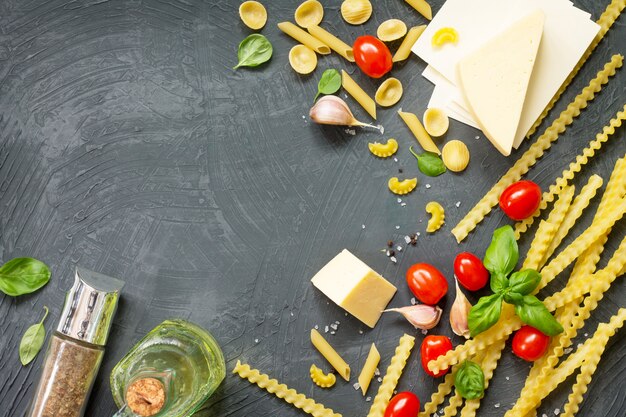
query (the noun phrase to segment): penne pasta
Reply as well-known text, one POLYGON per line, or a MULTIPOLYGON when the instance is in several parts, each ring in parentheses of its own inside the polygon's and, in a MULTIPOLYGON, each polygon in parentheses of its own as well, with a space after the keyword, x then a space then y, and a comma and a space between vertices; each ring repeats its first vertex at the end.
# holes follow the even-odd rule
POLYGON ((426 151, 433 152, 440 156, 441 152, 435 144, 430 136, 426 131, 419 119, 415 114, 399 110, 398 113, 402 119, 409 128, 423 149, 426 151))
POLYGON ((353 80, 345 70, 342 70, 342 85, 345 90, 369 113, 372 118, 376 119, 376 104, 372 98, 353 80))
POLYGON ((358 380, 363 396, 365 396, 372 379, 373 379, 375 372, 380 360, 380 355, 374 343, 372 343, 368 356, 359 375, 358 380))
POLYGON ((307 29, 311 35, 330 47, 330 49, 336 52, 350 62, 355 62, 353 51, 351 47, 340 39, 331 33, 322 28, 317 25, 312 25, 307 29))
POLYGON ((432 13, 431 6, 424 0, 404 0, 428 20, 432 20, 432 13))
POLYGON ((316 329, 312 329, 310 333, 311 342, 322 355, 333 367, 339 374, 343 378, 347 381, 350 379, 350 367, 328 342, 324 338, 316 329))
POLYGON ((316 52, 322 55, 330 54, 331 51, 328 45, 325 44, 318 39, 314 37, 297 26, 290 22, 278 22, 278 28, 283 32, 294 39, 307 46, 316 52))
POLYGON ((426 29, 426 25, 422 25, 413 27, 408 31, 401 44, 393 56, 392 61, 394 62, 398 62, 406 60, 410 55, 412 47, 424 31, 426 29))

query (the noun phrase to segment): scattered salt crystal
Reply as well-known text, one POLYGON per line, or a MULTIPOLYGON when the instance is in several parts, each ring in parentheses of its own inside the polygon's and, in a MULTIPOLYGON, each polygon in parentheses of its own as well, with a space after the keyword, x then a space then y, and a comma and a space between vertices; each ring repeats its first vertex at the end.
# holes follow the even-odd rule
POLYGON ((403 207, 405 207, 407 204, 404 202, 403 201, 400 205, 403 207))
POLYGON ((397 260, 395 256, 391 256, 389 259, 394 263, 397 263, 397 260))
POLYGON ((568 348, 566 348, 563 350, 564 354, 568 354, 572 352, 574 350, 570 347, 568 348))
POLYGON ((329 326, 325 326, 324 330, 326 334, 327 332, 328 334, 329 328, 329 326))
POLYGON ((396 229, 400 229, 400 226, 398 225, 395 226, 396 229))
POLYGON ((425 188, 430 189, 431 187, 431 185, 429 184, 425 184, 425 188))
POLYGON ((365 225, 363 223, 361 227, 363 228, 361 229, 365 229, 365 225))
POLYGON ((378 377, 377 380, 379 383, 382 382, 383 379, 380 377, 378 377))
POLYGON ((495 409, 496 408, 499 408, 500 407, 500 403, 498 403, 494 404, 495 409))
POLYGON ((348 315, 347 311, 346 313, 343 314, 347 317, 348 315))
POLYGON ((356 134, 356 130, 354 129, 345 129, 345 133, 350 134, 348 135, 355 136, 356 134))
POLYGON ((290 316, 292 316, 293 318, 294 314, 293 312, 292 312, 290 312, 290 316))
POLYGON ((411 305, 415 305, 416 304, 416 300, 414 296, 410 301, 411 305))
POLYGON ((330 324, 330 328, 334 330, 337 330, 338 328, 338 326, 337 325, 333 323, 334 324, 330 324))
POLYGON ((335 331, 331 331, 330 333, 331 335, 335 335, 337 333, 335 331))
POLYGON ((584 337, 588 337, 588 333, 584 333, 584 337))
POLYGON ((557 408, 554 410, 554 414, 556 415, 559 415, 560 414, 560 410, 561 409, 557 408))
POLYGON ((400 203, 402 202, 402 199, 401 198, 397 198, 397 202, 400 203))
POLYGON ((403 247, 402 249, 402 246, 398 245, 399 246, 396 246, 397 251, 400 251, 398 252, 402 251, 403 247))
POLYGON ((358 383, 354 383, 353 386, 354 390, 359 390, 360 388, 360 384, 357 382, 358 383))
POLYGON ((422 329, 421 332, 423 335, 427 335, 428 334, 428 330, 424 329, 422 329))
MULTIPOLYGON (((339 325, 340 323, 340 321, 335 321, 335 324, 339 325)), ((346 315, 347 315, 347 314, 346 313, 346 315)))
POLYGON ((313 327, 317 330, 319 330, 319 326, 317 325, 316 325, 313 327))
POLYGON ((304 115, 302 115, 302 119, 306 119, 306 116, 304 115))
POLYGON ((255 338, 254 341, 255 343, 259 343, 259 339, 257 338, 255 338))
POLYGON ((398 393, 397 389, 396 391, 395 389, 393 392, 394 395, 398 393))
POLYGON ((506 376, 505 378, 508 382, 510 379, 510 377, 506 376))
POLYGON ((346 94, 344 94, 344 98, 347 99, 348 97, 348 95, 346 94))
POLYGON ((361 330, 359 330, 359 334, 361 334, 362 336, 363 332, 362 330, 361 330))
POLYGON ((458 200, 455 204, 456 207, 459 208, 461 204, 460 200, 459 202, 458 200))
POLYGON ((577 346, 578 350, 579 349, 584 345, 582 343, 578 343, 577 346))
POLYGON ((369 396, 367 397, 366 397, 365 401, 368 402, 372 401, 371 400, 371 397, 369 396))
POLYGON ((379 376, 380 375, 380 371, 379 368, 376 368, 374 374, 375 376, 379 376))
POLYGON ((547 414, 543 413, 541 417, 548 417, 547 414))
POLYGON ((439 412, 439 414, 443 415, 445 411, 445 409, 441 409, 439 412))
POLYGON ((398 159, 395 157, 393 158, 394 162, 398 162, 398 159))
POLYGON ((408 235, 404 237, 404 240, 406 244, 409 244, 411 241, 411 239, 408 235))
POLYGON ((476 141, 477 140, 480 139, 480 136, 475 136, 476 141))

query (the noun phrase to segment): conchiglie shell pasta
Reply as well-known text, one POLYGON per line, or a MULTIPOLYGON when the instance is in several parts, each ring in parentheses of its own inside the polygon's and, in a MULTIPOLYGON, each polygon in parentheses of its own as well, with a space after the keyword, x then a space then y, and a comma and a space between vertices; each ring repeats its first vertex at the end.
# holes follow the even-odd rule
POLYGON ((372 13, 372 6, 369 0, 345 0, 341 6, 341 12, 342 16, 347 23, 354 25, 359 25, 365 23, 370 17, 372 13))
POLYGON ((322 21, 324 13, 323 6, 319 1, 315 0, 307 0, 300 5, 296 10, 294 15, 296 23, 300 26, 304 28, 308 28, 311 26, 318 25, 322 21))
POLYGON ((389 42, 397 40, 405 36, 407 32, 407 28, 405 23, 398 19, 389 19, 380 24, 377 30, 377 37, 381 40, 385 42, 389 42))
POLYGON ((447 131, 449 127, 449 119, 446 113, 442 109, 436 108, 430 108, 425 111, 423 120, 424 122, 424 127, 428 133, 432 136, 438 137, 444 135, 447 131))
POLYGON ((317 64, 317 57, 315 52, 311 49, 304 45, 300 44, 295 46, 290 50, 289 55, 289 61, 291 66, 297 73, 302 74, 309 74, 316 68, 317 64))
POLYGON ((470 154, 466 145, 462 142, 458 140, 453 140, 445 144, 442 150, 442 157, 444 164, 450 171, 457 172, 463 171, 468 166, 470 159, 470 154))
POLYGON ((267 13, 265 7, 260 3, 256 1, 246 1, 240 5, 239 10, 239 14, 242 21, 245 25, 254 30, 260 29, 266 24, 267 20, 267 13))
POLYGON ((376 92, 375 96, 375 100, 380 106, 387 107, 391 106, 395 104, 399 101, 402 96, 403 92, 403 88, 401 83, 397 78, 390 77, 382 83, 376 92))

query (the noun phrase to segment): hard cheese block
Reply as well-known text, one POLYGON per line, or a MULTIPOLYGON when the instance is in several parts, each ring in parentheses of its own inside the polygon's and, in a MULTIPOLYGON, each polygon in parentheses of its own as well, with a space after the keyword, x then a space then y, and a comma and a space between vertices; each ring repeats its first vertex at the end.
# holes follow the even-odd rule
POLYGON ((311 280, 313 284, 334 302, 371 328, 375 326, 383 311, 397 290, 395 286, 390 283, 384 278, 369 267, 362 261, 350 252, 345 249, 324 266, 311 280))
POLYGON ((486 136, 503 155, 509 155, 512 149, 543 31, 545 16, 540 9, 513 24, 506 30, 460 61, 457 67, 459 85, 467 105, 486 136))

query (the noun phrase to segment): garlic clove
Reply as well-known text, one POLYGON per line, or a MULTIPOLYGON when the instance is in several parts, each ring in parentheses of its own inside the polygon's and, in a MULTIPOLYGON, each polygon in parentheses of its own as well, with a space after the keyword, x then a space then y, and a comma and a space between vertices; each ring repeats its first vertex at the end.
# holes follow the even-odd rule
POLYGON ((338 97, 333 95, 326 95, 317 100, 317 101, 310 110, 309 115, 312 121, 319 124, 336 125, 353 126, 370 127, 383 132, 382 126, 376 126, 358 121, 353 115, 350 109, 345 101, 338 97))
POLYGON ((443 311, 437 306, 432 306, 420 304, 416 305, 399 308, 394 308, 385 310, 382 312, 397 312, 401 314, 417 329, 429 330, 436 326, 439 322, 443 311))
POLYGON ((450 312, 450 323, 452 330, 455 334, 469 339, 470 335, 470 331, 468 325, 468 318, 470 310, 473 307, 466 297, 460 289, 457 281, 455 281, 456 289, 456 297, 450 312))

